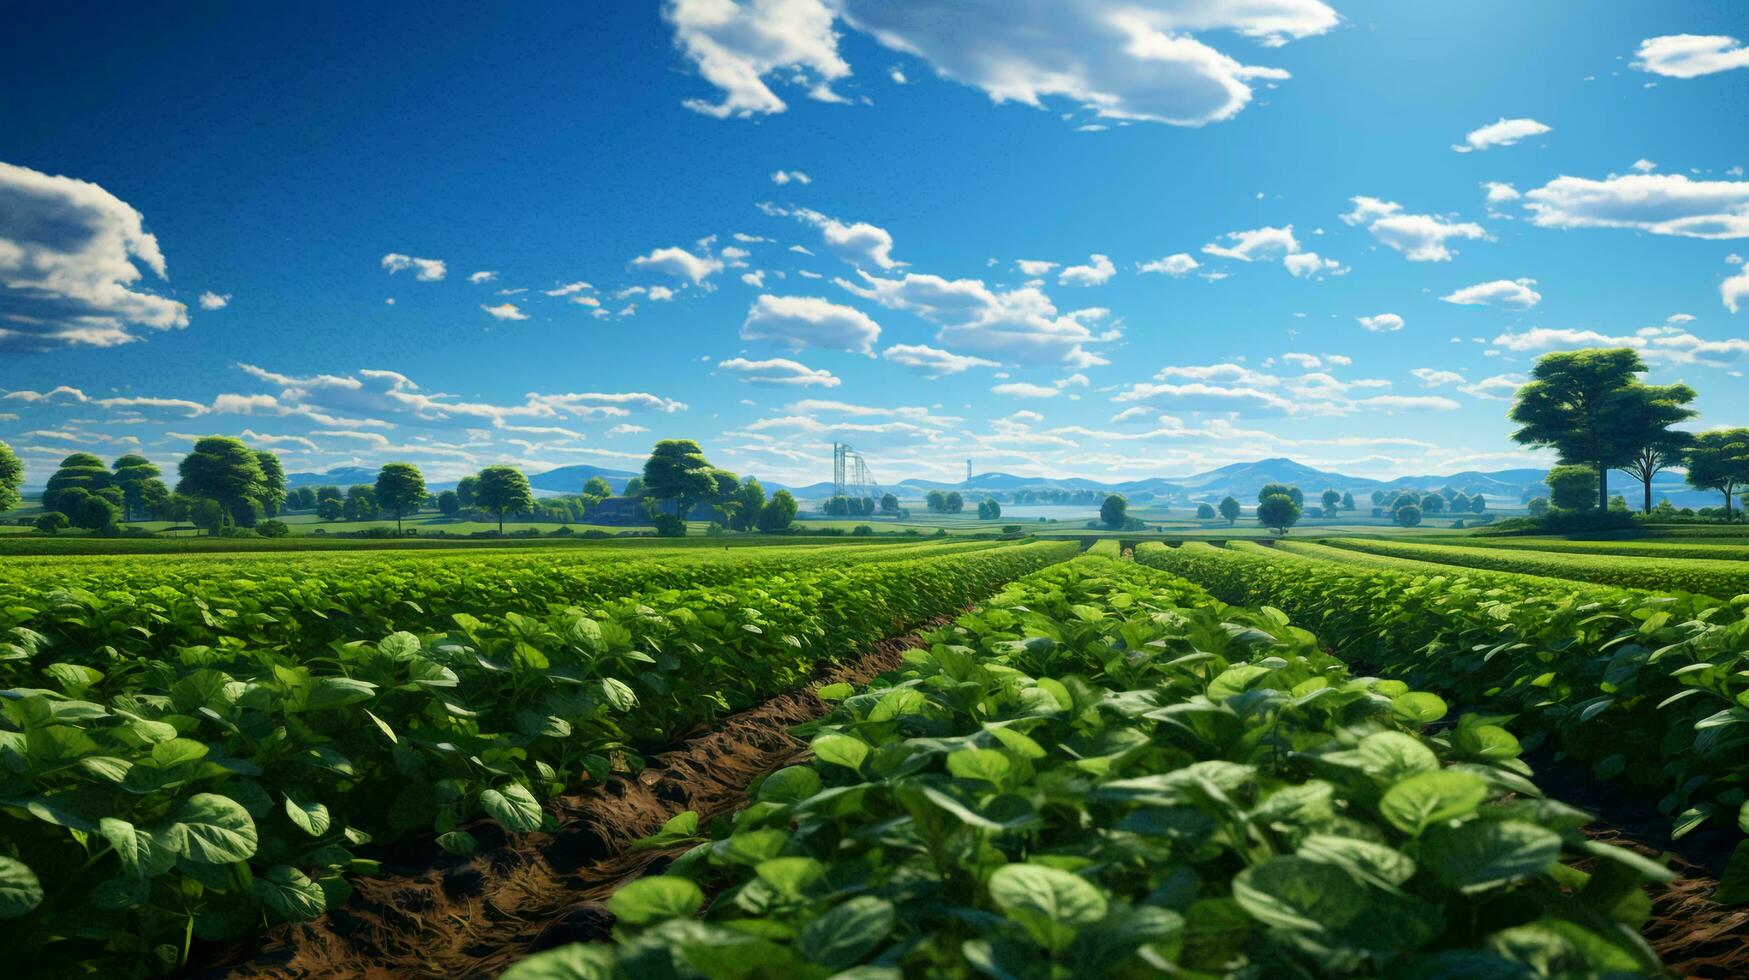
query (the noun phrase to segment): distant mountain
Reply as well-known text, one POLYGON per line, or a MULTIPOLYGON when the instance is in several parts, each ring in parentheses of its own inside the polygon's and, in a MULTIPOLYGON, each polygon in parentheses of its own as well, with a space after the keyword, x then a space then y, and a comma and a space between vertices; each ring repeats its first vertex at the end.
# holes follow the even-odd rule
POLYGON ((345 466, 318 473, 301 472, 286 474, 287 487, 335 485, 343 489, 349 486, 361 484, 375 484, 379 469, 357 466, 345 466))
POLYGON ((621 492, 630 478, 642 475, 638 472, 602 468, 587 464, 573 464, 529 476, 531 488, 556 493, 580 494, 583 486, 589 479, 598 476, 608 483, 616 494, 621 492))

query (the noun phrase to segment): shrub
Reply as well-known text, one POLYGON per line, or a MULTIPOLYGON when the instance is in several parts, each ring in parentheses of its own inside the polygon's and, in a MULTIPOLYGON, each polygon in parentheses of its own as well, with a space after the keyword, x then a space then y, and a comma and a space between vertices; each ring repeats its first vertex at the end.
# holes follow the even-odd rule
POLYGON ((290 532, 289 526, 282 521, 274 520, 265 520, 256 525, 255 532, 265 538, 277 538, 289 536, 290 532))

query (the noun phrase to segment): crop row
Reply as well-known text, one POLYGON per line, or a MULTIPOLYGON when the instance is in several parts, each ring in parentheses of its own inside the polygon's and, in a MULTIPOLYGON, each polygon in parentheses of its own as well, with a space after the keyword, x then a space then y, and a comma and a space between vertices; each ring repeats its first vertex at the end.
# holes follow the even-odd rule
POLYGON ((120 975, 172 968, 185 958, 190 939, 236 936, 273 920, 309 919, 346 897, 346 874, 374 869, 351 850, 362 843, 434 834, 447 851, 468 852, 474 840, 459 826, 482 812, 518 834, 543 828, 542 798, 641 764, 637 749, 801 683, 817 664, 955 610, 1013 578, 1069 556, 1076 545, 1037 543, 856 565, 823 565, 679 590, 656 589, 566 607, 547 595, 523 608, 486 590, 439 626, 297 649, 228 635, 222 643, 133 654, 118 646, 50 647, 17 630, 6 667, 16 683, 0 702, 0 917, 27 916, 0 938, 0 955, 38 970, 101 969, 120 975))
POLYGON ((1318 542, 1302 540, 1278 540, 1268 547, 1254 542, 1230 541, 1226 547, 1235 552, 1267 556, 1292 557, 1423 575, 1438 575, 1460 571, 1473 582, 1490 584, 1512 589, 1533 588, 1579 594, 1593 591, 1608 594, 1618 591, 1617 587, 1519 572, 1493 571, 1476 568, 1459 568, 1436 561, 1394 556, 1337 547, 1318 542))
MULTIPOLYGON (((1149 544, 1138 549, 1137 560, 1191 578, 1225 601, 1273 605, 1321 634, 1338 655, 1506 717, 1534 743, 1552 736, 1560 753, 1588 763, 1599 778, 1620 780, 1654 797, 1680 836, 1710 821, 1749 828, 1745 798, 1749 737, 1749 598, 1727 603, 1701 595, 1659 596, 1625 590, 1549 590, 1535 578, 1477 580, 1464 570, 1428 575, 1187 545, 1174 549, 1149 544)), ((1749 877, 1748 841, 1732 860, 1749 877)))
POLYGON ((1184 580, 1112 558, 1084 557, 1029 576, 938 634, 901 669, 846 697, 839 711, 811 728, 813 761, 765 777, 731 825, 701 829, 695 814, 680 814, 646 846, 695 844, 663 874, 624 885, 606 904, 617 918, 614 944, 564 946, 517 963, 504 980, 598 977, 859 977, 1300 976, 1518 976, 1657 972, 1656 958, 1634 931, 1649 907, 1640 885, 1668 874, 1626 850, 1586 840, 1587 815, 1537 795, 1510 733, 1472 716, 1433 736, 1422 730, 1448 713, 1442 699, 1395 681, 1356 677, 1277 611, 1226 608, 1184 580), (1596 861, 1590 876, 1561 863, 1581 856, 1596 861))
POLYGON ((1609 555, 1672 559, 1686 558, 1749 561, 1749 543, 1726 543, 1717 541, 1646 538, 1627 540, 1583 540, 1535 537, 1494 537, 1473 536, 1426 542, 1513 551, 1561 552, 1591 555, 1609 555))
POLYGON ((1460 547, 1416 542, 1363 539, 1329 539, 1328 545, 1369 554, 1437 562, 1450 565, 1560 578, 1652 591, 1696 592, 1727 599, 1749 592, 1749 562, 1684 558, 1662 559, 1643 557, 1520 551, 1488 547, 1460 547))
POLYGON ((323 648, 333 642, 445 628, 451 611, 480 609, 542 617, 550 610, 656 589, 700 587, 746 578, 990 549, 999 541, 878 547, 772 548, 653 553, 554 551, 517 554, 328 555, 238 559, 59 559, 0 577, 0 687, 23 683, 6 651, 49 648, 57 658, 78 663, 89 657, 186 658, 209 648, 224 653, 245 649, 296 652, 323 648))

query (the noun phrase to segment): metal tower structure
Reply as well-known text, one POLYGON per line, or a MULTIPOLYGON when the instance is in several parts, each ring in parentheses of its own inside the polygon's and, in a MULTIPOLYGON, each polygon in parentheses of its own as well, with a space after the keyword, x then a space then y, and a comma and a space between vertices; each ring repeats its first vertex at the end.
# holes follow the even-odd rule
POLYGON ((878 498, 881 491, 863 457, 848 444, 834 443, 833 478, 834 496, 878 498))

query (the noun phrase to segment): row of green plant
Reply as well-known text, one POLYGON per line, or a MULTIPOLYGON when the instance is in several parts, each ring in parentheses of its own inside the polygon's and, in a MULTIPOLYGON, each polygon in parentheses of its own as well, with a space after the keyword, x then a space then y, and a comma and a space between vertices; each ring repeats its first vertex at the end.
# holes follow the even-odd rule
POLYGON ((1687 558, 1656 558, 1599 554, 1550 553, 1482 547, 1462 547, 1416 541, 1336 538, 1323 542, 1331 546, 1376 555, 1437 562, 1445 564, 1576 580, 1653 591, 1697 592, 1728 599, 1749 592, 1749 561, 1687 558))
POLYGON ((0 575, 0 685, 17 680, 5 652, 19 629, 41 637, 30 642, 76 660, 106 647, 125 657, 178 658, 185 648, 262 649, 299 655, 337 641, 379 637, 401 629, 416 632, 447 627, 450 611, 479 609, 543 616, 548 610, 641 591, 725 583, 741 578, 844 565, 877 563, 1000 547, 999 542, 980 542, 832 548, 782 548, 665 551, 646 553, 559 551, 507 553, 371 554, 214 558, 48 559, 14 565, 0 575))
POLYGON ((851 656, 868 643, 958 609, 1015 577, 1074 554, 1075 545, 1035 543, 856 565, 827 564, 680 590, 658 588, 575 606, 544 600, 524 611, 505 611, 497 581, 483 583, 480 599, 425 629, 297 647, 228 635, 219 643, 131 652, 127 627, 114 631, 119 645, 56 646, 28 627, 16 627, 3 649, 9 688, 0 697, 0 917, 23 917, 0 937, 0 955, 29 972, 132 975, 177 967, 193 939, 236 937, 271 921, 311 919, 349 894, 346 875, 375 869, 352 849, 367 842, 434 836, 443 849, 467 853, 475 843, 462 824, 484 813, 515 834, 551 827, 541 799, 642 765, 639 750, 802 682, 821 661, 851 656))
POLYGON ((1519 551, 1562 552, 1580 554, 1613 555, 1658 558, 1689 558, 1749 561, 1749 543, 1732 543, 1716 540, 1654 539, 1606 540, 1582 540, 1548 537, 1489 537, 1473 536, 1430 540, 1426 543, 1519 551))
MULTIPOLYGON (((1295 556, 1314 560, 1373 568, 1391 569, 1412 574, 1429 575, 1445 574, 1456 570, 1452 566, 1433 560, 1395 556, 1329 546, 1319 541, 1278 541, 1273 549, 1265 550, 1252 542, 1229 542, 1227 546, 1238 552, 1260 551, 1264 555, 1295 556)), ((1521 588, 1527 585, 1538 585, 1546 590, 1560 589, 1573 594, 1581 594, 1590 590, 1613 591, 1615 587, 1573 580, 1532 575, 1525 573, 1466 568, 1462 572, 1474 582, 1496 584, 1511 588, 1521 588)))
POLYGON ((753 788, 751 804, 723 826, 700 828, 696 814, 681 813, 645 846, 694 845, 662 875, 632 882, 609 898, 617 944, 572 945, 527 958, 505 980, 599 977, 792 977, 1371 976, 1416 977, 1651 974, 1660 968, 1636 930, 1650 909, 1641 884, 1669 875, 1631 852, 1585 839, 1588 815, 1538 795, 1512 736, 1486 718, 1467 716, 1434 735, 1426 730, 1449 713, 1442 699, 1395 681, 1356 677, 1278 611, 1225 608, 1187 581, 1126 562, 1089 556, 1024 578, 908 656, 907 666, 857 692, 841 686, 842 708, 811 727, 813 762, 777 771, 753 788), (1563 864, 1578 857, 1595 861, 1591 875, 1563 864))
MULTIPOLYGON (((1558 755, 1582 761, 1599 779, 1618 780, 1657 801, 1678 838, 1708 823, 1749 829, 1749 755, 1749 595, 1727 602, 1698 594, 1654 595, 1629 590, 1569 589, 1534 578, 1477 577, 1456 568, 1445 574, 1425 574, 1224 550, 1193 543, 1174 549, 1148 543, 1136 549, 1137 560, 1191 578, 1224 600, 1278 607, 1325 638, 1337 655, 1470 705, 1498 712, 1533 745, 1550 738, 1558 755)), ((1749 841, 1739 846, 1724 879, 1749 883, 1749 841)), ((1732 900, 1749 899, 1741 885, 1732 900)))

